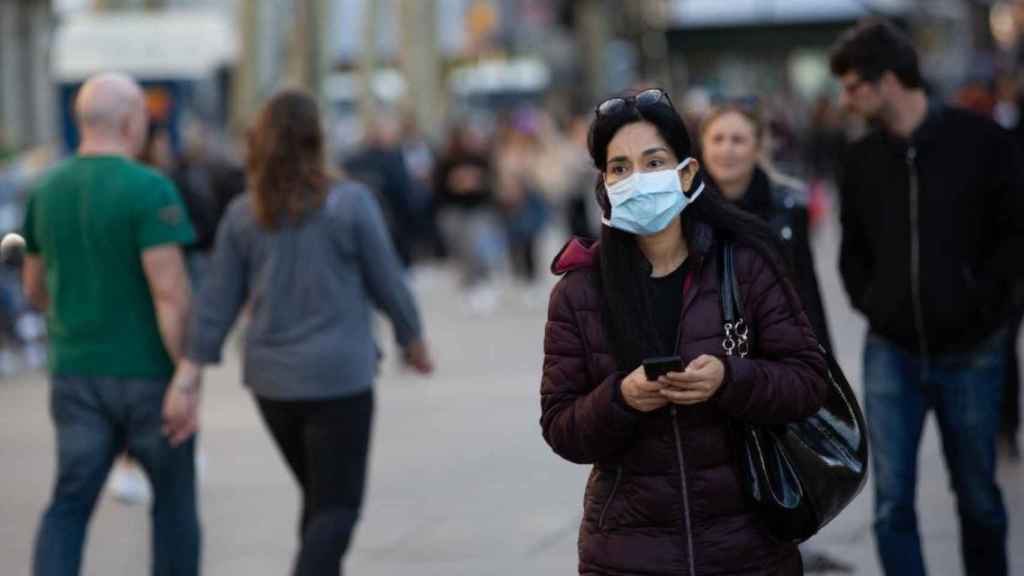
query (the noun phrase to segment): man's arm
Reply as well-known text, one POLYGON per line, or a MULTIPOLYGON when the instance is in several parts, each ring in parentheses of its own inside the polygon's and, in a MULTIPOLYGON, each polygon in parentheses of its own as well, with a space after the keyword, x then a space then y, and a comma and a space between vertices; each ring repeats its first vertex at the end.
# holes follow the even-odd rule
POLYGON ((1024 283, 1024 260, 1021 256, 1024 251, 1024 174, 1021 167, 1022 152, 1010 135, 1001 129, 993 127, 994 135, 989 153, 984 157, 987 162, 985 170, 991 180, 987 192, 990 196, 990 220, 984 225, 994 231, 995 244, 984 256, 977 275, 982 294, 998 294, 1003 283, 1009 283, 1008 294, 1010 301, 998 303, 1000 310, 1005 310, 1006 305, 1018 306, 1019 291, 1024 283))
POLYGON ((23 291, 26 297, 32 306, 41 312, 46 313, 49 303, 49 295, 45 283, 46 269, 45 264, 41 257, 37 254, 26 254, 23 265, 22 276, 23 291))
POLYGON ((182 358, 191 297, 191 292, 182 252, 178 244, 162 244, 142 251, 142 264, 153 298, 161 335, 166 349, 172 360, 176 363, 182 358))
POLYGON ((861 171, 859 167, 853 165, 854 155, 847 151, 842 160, 840 176, 838 180, 841 203, 840 219, 841 225, 841 241, 839 263, 840 273, 846 290, 853 307, 867 316, 869 312, 867 308, 867 294, 872 277, 873 259, 870 250, 870 245, 861 215, 858 195, 862 193, 857 178, 861 171))

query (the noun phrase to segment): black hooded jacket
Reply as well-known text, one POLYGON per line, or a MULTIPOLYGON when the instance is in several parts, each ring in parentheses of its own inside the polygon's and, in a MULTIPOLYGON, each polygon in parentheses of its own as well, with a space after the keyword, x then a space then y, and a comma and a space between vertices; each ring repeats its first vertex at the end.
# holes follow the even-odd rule
POLYGON ((852 304, 867 317, 872 331, 910 352, 926 357, 967 352, 1008 323, 1018 304, 1017 293, 1024 270, 1024 202, 1019 151, 1009 134, 991 121, 970 112, 933 104, 925 120, 908 141, 879 130, 850 146, 843 162, 840 184, 843 226, 840 268, 852 304))

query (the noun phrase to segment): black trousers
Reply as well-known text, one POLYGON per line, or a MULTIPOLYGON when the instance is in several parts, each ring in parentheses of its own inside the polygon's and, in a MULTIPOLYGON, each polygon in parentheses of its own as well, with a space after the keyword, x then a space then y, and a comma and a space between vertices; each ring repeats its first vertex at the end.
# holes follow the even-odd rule
POLYGON ((256 397, 260 411, 283 456, 301 488, 303 501, 300 529, 300 548, 293 570, 294 576, 338 576, 359 515, 364 494, 374 399, 372 390, 353 396, 320 400, 282 401, 256 397))

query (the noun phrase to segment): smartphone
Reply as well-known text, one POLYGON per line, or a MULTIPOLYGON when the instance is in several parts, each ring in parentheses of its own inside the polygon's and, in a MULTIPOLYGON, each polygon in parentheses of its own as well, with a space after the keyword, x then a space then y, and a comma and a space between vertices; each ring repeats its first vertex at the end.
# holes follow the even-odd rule
POLYGON ((643 365, 647 380, 651 381, 655 381, 661 376, 671 372, 682 372, 684 369, 681 357, 677 356, 672 356, 648 358, 643 361, 643 365))

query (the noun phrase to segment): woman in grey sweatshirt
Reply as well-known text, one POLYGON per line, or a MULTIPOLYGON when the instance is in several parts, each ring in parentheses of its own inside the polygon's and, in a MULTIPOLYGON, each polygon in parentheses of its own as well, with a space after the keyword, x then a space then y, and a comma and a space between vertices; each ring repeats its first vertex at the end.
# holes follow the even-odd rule
POLYGON ((177 397, 190 399, 165 406, 165 433, 178 442, 195 432, 202 364, 219 363, 224 340, 246 302, 251 310, 244 343, 243 380, 255 396, 260 412, 302 491, 301 548, 295 561, 295 576, 337 574, 360 510, 363 495, 373 403, 372 388, 380 356, 372 332, 373 306, 383 311, 390 319, 408 365, 422 373, 430 373, 433 366, 422 339, 421 321, 374 195, 364 187, 350 183, 332 183, 326 173, 320 117, 315 101, 304 92, 284 91, 272 98, 261 113, 249 144, 248 181, 250 193, 236 200, 229 208, 218 231, 209 276, 200 293, 191 321, 186 358, 180 364, 172 384, 191 393, 177 397))

